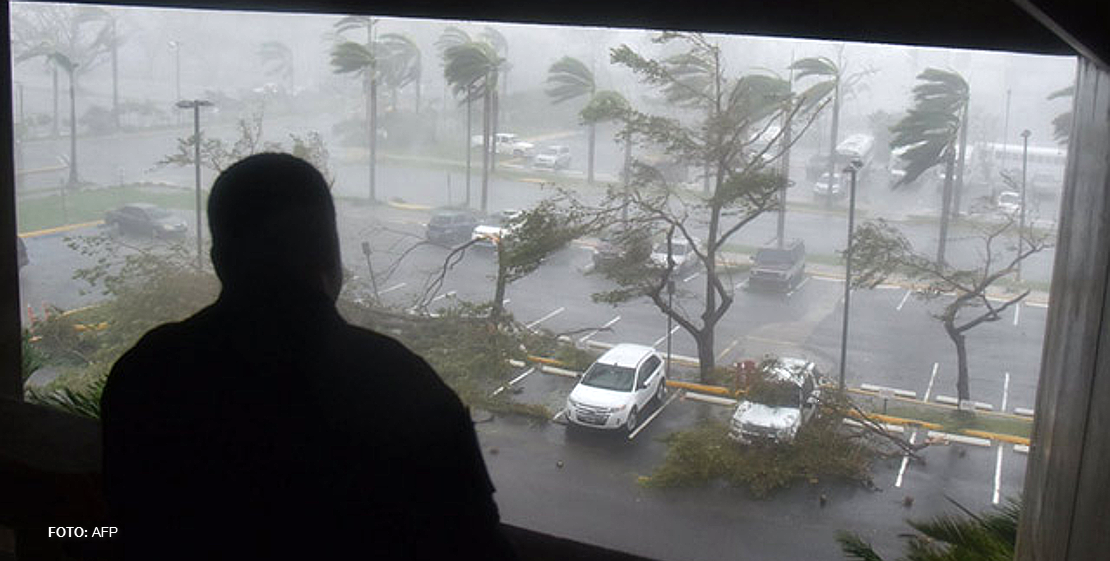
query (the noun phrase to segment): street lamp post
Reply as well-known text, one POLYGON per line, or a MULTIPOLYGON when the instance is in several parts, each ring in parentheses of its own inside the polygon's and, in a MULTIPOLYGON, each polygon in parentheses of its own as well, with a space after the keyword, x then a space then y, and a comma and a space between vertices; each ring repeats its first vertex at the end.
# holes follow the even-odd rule
POLYGON ((181 100, 176 103, 176 107, 183 109, 193 109, 194 138, 195 188, 196 235, 197 245, 197 265, 198 269, 202 267, 203 260, 202 239, 201 208, 201 162, 200 153, 201 141, 199 123, 199 111, 201 107, 214 105, 209 100, 181 100))
POLYGON ((859 160, 854 160, 843 170, 850 174, 850 191, 847 242, 847 248, 845 252, 845 261, 844 306, 841 342, 839 381, 839 389, 843 390, 845 386, 845 377, 850 305, 854 219, 856 197, 857 173, 862 164, 859 160))
MULTIPOLYGON (((672 325, 673 319, 669 312, 667 315, 668 322, 667 329, 667 348, 665 372, 670 375, 672 347, 672 325)), ((673 278, 668 278, 667 282, 668 304, 668 309, 672 309, 673 297, 675 289, 675 284, 673 278)))
MULTIPOLYGON (((174 99, 178 100, 182 100, 180 82, 180 43, 175 40, 169 40, 168 45, 169 49, 174 53, 175 61, 175 83, 174 99)), ((180 114, 178 114, 178 120, 177 124, 180 125, 180 114)))
POLYGON ((1019 259, 1017 263, 1016 280, 1021 283, 1022 276, 1022 272, 1020 256, 1023 249, 1023 238, 1025 230, 1026 200, 1026 188, 1027 168, 1028 142, 1031 132, 1027 129, 1021 133, 1023 140, 1022 172, 1021 193, 1019 216, 1018 249, 1019 259))

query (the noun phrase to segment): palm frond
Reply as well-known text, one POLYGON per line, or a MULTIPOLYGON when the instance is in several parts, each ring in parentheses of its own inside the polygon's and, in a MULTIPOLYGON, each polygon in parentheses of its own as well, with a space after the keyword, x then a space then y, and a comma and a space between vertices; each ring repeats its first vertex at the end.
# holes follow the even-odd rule
POLYGON ((507 39, 496 28, 489 26, 485 26, 481 33, 481 37, 492 46, 499 54, 503 54, 507 53, 508 47, 507 39))
POLYGON ((595 80, 593 74, 586 65, 579 60, 569 56, 565 56, 551 65, 548 72, 547 83, 549 88, 545 90, 547 95, 552 98, 554 103, 560 103, 572 99, 592 94, 595 90, 595 80))
POLYGON ((497 73, 501 59, 497 55, 492 46, 485 43, 472 41, 464 44, 451 46, 444 51, 444 76, 456 95, 465 94, 464 101, 468 98, 472 100, 482 96, 487 89, 495 90, 497 83, 497 73))
POLYGON ((1046 100, 1051 100, 1064 97, 1073 97, 1075 92, 1075 86, 1071 85, 1064 88, 1052 92, 1047 96, 1046 100))
POLYGON ((354 30, 363 30, 370 28, 377 23, 375 19, 369 16, 357 15, 349 15, 342 18, 335 22, 334 27, 338 33, 345 33, 354 30))
POLYGON ((447 26, 435 44, 441 55, 444 56, 447 49, 456 46, 467 44, 472 42, 470 35, 461 29, 455 26, 447 26))
POLYGON ((826 57, 809 57, 796 60, 789 68, 795 72, 794 77, 797 80, 812 76, 817 76, 835 79, 838 77, 840 71, 836 64, 830 59, 826 57))
POLYGON ((375 57, 366 46, 352 41, 348 41, 334 45, 331 51, 331 64, 335 73, 361 73, 372 67, 375 62, 375 57))
POLYGON ((847 559, 861 561, 883 561, 881 557, 876 553, 870 544, 857 535, 849 532, 840 531, 836 535, 836 539, 847 559))

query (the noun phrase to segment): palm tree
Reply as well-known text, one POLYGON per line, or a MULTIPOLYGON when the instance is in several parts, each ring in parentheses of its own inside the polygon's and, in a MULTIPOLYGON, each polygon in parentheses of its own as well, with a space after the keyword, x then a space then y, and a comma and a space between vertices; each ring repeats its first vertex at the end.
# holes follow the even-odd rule
POLYGON ((966 129, 966 116, 969 99, 969 85, 958 72, 928 68, 916 77, 922 82, 913 88, 914 105, 905 117, 892 128, 893 137, 891 144, 892 149, 909 147, 902 157, 907 162, 906 173, 894 187, 910 183, 931 167, 944 162, 945 172, 936 263, 944 263, 944 259, 953 186, 958 137, 964 137, 960 129, 966 129))
POLYGON ((86 7, 18 5, 20 9, 12 12, 13 26, 12 46, 15 64, 34 59, 42 59, 47 63, 53 73, 54 95, 54 116, 53 123, 55 137, 59 120, 58 109, 58 88, 57 71, 62 70, 69 77, 70 109, 70 169, 68 186, 76 186, 78 182, 76 140, 76 105, 75 98, 79 73, 87 71, 101 62, 111 50, 114 43, 114 29, 98 16, 98 9, 90 9, 86 7))
MULTIPOLYGON (((1067 145, 1071 135, 1073 115, 1070 107, 1069 110, 1059 114, 1052 121, 1054 131, 1053 132, 1054 139, 1061 145, 1067 145)), ((1076 86, 1072 85, 1050 93, 1047 97, 1046 100, 1053 100, 1059 98, 1064 98, 1070 101, 1074 96, 1076 86)))
MULTIPOLYGON (((584 97, 588 98, 587 107, 594 103, 594 97, 597 92, 594 73, 579 60, 569 56, 565 56, 551 65, 548 72, 546 93, 556 104, 575 99, 584 97)), ((596 120, 586 121, 589 127, 588 146, 588 162, 587 177, 588 183, 593 183, 594 179, 595 146, 596 142, 596 120)))
MULTIPOLYGON (((836 173, 836 149, 838 140, 840 112, 843 96, 851 91, 864 76, 873 72, 873 70, 863 70, 847 75, 847 66, 843 60, 841 49, 838 53, 838 61, 834 61, 827 57, 811 57, 800 59, 792 63, 789 68, 797 73, 793 75, 795 80, 801 80, 810 77, 822 78, 802 93, 802 97, 812 103, 832 96, 832 110, 828 164, 828 175, 830 182, 836 173)), ((831 205, 831 196, 825 200, 827 205, 831 205)))
MULTIPOLYGON (((489 43, 502 58, 502 62, 500 66, 500 76, 499 78, 502 91, 501 97, 507 97, 508 73, 512 66, 507 62, 509 45, 507 39, 496 28, 489 26, 485 26, 481 34, 482 39, 489 43)), ((498 131, 498 126, 501 116, 500 107, 495 109, 494 134, 498 131)))
POLYGON ((285 43, 278 41, 268 41, 261 44, 256 52, 262 64, 265 74, 271 76, 276 76, 285 81, 290 93, 295 87, 295 79, 294 56, 292 51, 285 43))
MULTIPOLYGON (((974 514, 959 504, 954 503, 966 516, 941 515, 927 521, 910 521, 906 522, 918 533, 908 535, 906 559, 917 561, 1008 561, 1014 558, 1018 522, 1022 507, 1017 501, 1010 501, 1005 505, 985 514, 974 514)), ((858 535, 846 532, 839 532, 836 538, 847 558, 862 561, 883 561, 870 544, 858 535)))
POLYGON ((421 93, 420 82, 422 72, 421 51, 414 41, 407 36, 399 33, 388 33, 382 35, 379 40, 383 70, 383 82, 391 88, 392 105, 396 108, 397 102, 397 91, 413 83, 415 92, 414 111, 419 114, 421 93))
POLYGON ((455 95, 465 95, 468 102, 479 98, 483 99, 483 171, 480 209, 486 213, 488 206, 488 187, 492 158, 492 145, 491 140, 493 127, 492 112, 496 106, 498 76, 502 60, 490 44, 480 41, 470 41, 465 43, 450 45, 443 51, 445 80, 452 86, 455 95))
POLYGON ((367 16, 346 16, 335 23, 336 31, 341 34, 348 31, 366 28, 367 40, 365 44, 349 41, 337 43, 331 50, 331 63, 336 74, 350 73, 362 75, 366 92, 366 110, 369 132, 369 197, 371 202, 376 201, 376 163, 377 125, 377 88, 381 72, 372 30, 377 21, 367 16))
MULTIPOLYGON (((471 41, 468 33, 450 24, 443 32, 436 41, 436 47, 445 67, 447 66, 447 49, 461 45, 465 45, 471 41)), ((473 132, 471 127, 473 98, 468 91, 463 100, 466 104, 466 197, 463 204, 468 207, 470 206, 470 155, 472 151, 470 147, 470 138, 473 132)), ((447 92, 446 88, 449 83, 444 75, 444 88, 443 97, 446 104, 447 92)), ((445 109, 444 115, 448 114, 445 109)))

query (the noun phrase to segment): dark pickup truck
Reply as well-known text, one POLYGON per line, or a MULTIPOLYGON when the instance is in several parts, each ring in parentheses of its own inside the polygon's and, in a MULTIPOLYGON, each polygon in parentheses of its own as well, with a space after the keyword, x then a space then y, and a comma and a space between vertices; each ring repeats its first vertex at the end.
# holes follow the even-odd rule
POLYGON ((798 285, 804 277, 805 265, 805 247, 803 241, 797 240, 786 245, 782 248, 772 247, 760 248, 752 258, 753 264, 750 271, 748 289, 766 288, 784 291, 788 291, 798 285))

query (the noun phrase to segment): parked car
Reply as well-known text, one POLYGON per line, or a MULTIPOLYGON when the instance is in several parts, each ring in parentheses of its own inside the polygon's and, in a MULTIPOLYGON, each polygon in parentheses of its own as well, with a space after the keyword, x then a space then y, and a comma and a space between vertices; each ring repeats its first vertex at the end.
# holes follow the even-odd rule
MULTIPOLYGON (((505 155, 509 155, 519 157, 526 157, 531 156, 534 152, 535 144, 521 140, 516 134, 510 133, 497 133, 491 140, 494 144, 496 153, 505 155)), ((472 148, 477 148, 483 146, 484 140, 483 135, 473 135, 470 140, 472 148)))
POLYGON ((827 197, 838 198, 844 194, 844 190, 842 184, 842 174, 834 171, 831 182, 827 170, 814 182, 813 189, 814 198, 823 198, 827 197))
POLYGON ((805 246, 801 240, 796 240, 786 244, 783 248, 773 247, 765 247, 758 250, 751 258, 753 263, 749 273, 748 288, 752 289, 765 288, 787 291, 798 285, 804 277, 805 267, 805 246))
MULTIPOLYGON (((697 264, 698 258, 696 254, 686 238, 682 237, 674 237, 671 241, 671 256, 675 264, 675 271, 680 273, 691 269, 697 264)), ((652 263, 659 267, 664 268, 668 266, 668 247, 666 239, 655 244, 652 250, 650 257, 652 263)))
POLYGON ((998 194, 996 204, 998 209, 1005 214, 1012 214, 1020 212, 1021 206, 1021 197, 1020 193, 1013 191, 1003 191, 998 194))
POLYGON ((595 271, 603 271, 610 267, 617 266, 628 259, 641 260, 645 261, 650 258, 652 247, 648 235, 638 230, 630 229, 623 230, 617 229, 608 231, 602 234, 593 250, 592 258, 595 271))
POLYGON ((810 181, 814 181, 818 179, 824 174, 828 172, 828 164, 829 160, 827 152, 824 154, 815 154, 808 159, 806 163, 805 172, 806 180, 810 181))
POLYGON ((817 411, 820 395, 821 375, 812 362, 796 358, 781 358, 763 362, 756 374, 756 380, 749 380, 745 397, 739 401, 730 421, 729 437, 741 443, 768 442, 783 444, 792 442, 801 427, 811 420, 817 411))
POLYGON ((552 145, 542 148, 536 155, 533 160, 533 166, 537 168, 548 168, 554 170, 570 168, 571 158, 569 147, 562 145, 552 145))
POLYGON ((512 230, 512 220, 521 215, 521 211, 508 209, 492 215, 475 227, 472 232, 471 240, 479 240, 476 245, 492 248, 494 248, 501 238, 512 230))
POLYGON ((574 425, 605 429, 624 429, 632 433, 639 425, 640 415, 652 400, 661 402, 666 392, 666 375, 662 357, 651 347, 632 344, 618 344, 602 355, 585 372, 567 398, 565 413, 567 420, 574 425))
POLYGON ((426 227, 426 239, 434 243, 450 244, 461 243, 470 239, 475 227, 479 224, 474 214, 467 210, 453 209, 440 209, 433 212, 426 227))
POLYGON ((146 203, 129 203, 117 209, 107 211, 104 220, 105 226, 118 228, 120 232, 162 238, 183 237, 188 229, 186 221, 155 205, 146 203))

